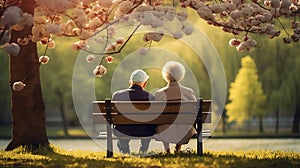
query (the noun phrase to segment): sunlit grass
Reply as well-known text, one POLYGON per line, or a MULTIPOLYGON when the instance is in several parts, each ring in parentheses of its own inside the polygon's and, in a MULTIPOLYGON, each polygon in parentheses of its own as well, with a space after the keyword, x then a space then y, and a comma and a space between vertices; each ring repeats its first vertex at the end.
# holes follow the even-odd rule
POLYGON ((105 152, 78 151, 69 151, 61 149, 58 147, 53 147, 50 149, 43 148, 36 151, 28 151, 23 148, 19 148, 12 151, 4 152, 6 151, 0 151, 0 167, 89 167, 101 168, 104 167, 114 167, 121 168, 119 167, 144 168, 171 168, 208 167, 224 168, 228 167, 233 168, 264 167, 280 168, 285 167, 293 168, 300 167, 300 153, 295 152, 273 151, 224 151, 220 152, 210 151, 204 153, 204 156, 200 157, 191 152, 186 153, 174 154, 153 153, 152 155, 142 157, 138 156, 120 155, 122 154, 115 153, 113 158, 106 158, 105 152))
MULTIPOLYGON (((60 128, 56 128, 55 127, 51 128, 47 128, 47 135, 51 137, 51 136, 55 137, 56 136, 65 136, 65 135, 64 131, 60 128)), ((79 128, 69 128, 68 131, 68 135, 71 136, 87 136, 85 131, 83 129, 79 128)))

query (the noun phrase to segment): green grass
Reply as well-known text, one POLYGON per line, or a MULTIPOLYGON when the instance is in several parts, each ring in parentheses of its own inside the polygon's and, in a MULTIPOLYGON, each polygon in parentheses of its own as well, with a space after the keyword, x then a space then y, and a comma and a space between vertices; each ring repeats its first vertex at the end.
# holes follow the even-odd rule
POLYGON ((0 151, 0 167, 53 167, 57 168, 64 167, 75 167, 100 168, 104 167, 111 168, 122 168, 120 167, 129 168, 187 168, 191 167, 220 168, 237 168, 264 167, 281 168, 283 167, 296 168, 300 167, 300 153, 293 152, 273 151, 241 151, 237 152, 230 151, 214 152, 212 151, 204 153, 204 156, 199 157, 192 153, 168 154, 154 153, 154 155, 144 157, 123 155, 115 153, 113 158, 105 158, 105 152, 74 151, 67 151, 54 146, 52 149, 41 149, 31 152, 20 147, 20 148, 8 152, 0 151))

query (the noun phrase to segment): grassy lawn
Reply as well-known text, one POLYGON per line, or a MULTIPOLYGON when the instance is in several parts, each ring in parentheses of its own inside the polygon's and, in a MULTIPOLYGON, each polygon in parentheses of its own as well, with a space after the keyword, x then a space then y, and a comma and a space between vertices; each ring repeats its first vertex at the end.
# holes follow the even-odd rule
POLYGON ((105 152, 74 151, 69 151, 63 150, 57 147, 53 147, 52 149, 39 149, 38 151, 30 152, 22 147, 8 152, 0 151, 0 167, 53 167, 57 168, 62 167, 75 167, 100 168, 104 167, 117 168, 185 168, 203 167, 208 168, 236 168, 265 167, 280 168, 285 167, 292 168, 296 168, 300 167, 300 153, 277 151, 247 151, 233 152, 229 151, 217 152, 205 152, 203 157, 199 157, 192 153, 168 154, 170 155, 155 153, 150 156, 145 156, 145 157, 122 155, 115 153, 114 158, 105 158, 105 152))

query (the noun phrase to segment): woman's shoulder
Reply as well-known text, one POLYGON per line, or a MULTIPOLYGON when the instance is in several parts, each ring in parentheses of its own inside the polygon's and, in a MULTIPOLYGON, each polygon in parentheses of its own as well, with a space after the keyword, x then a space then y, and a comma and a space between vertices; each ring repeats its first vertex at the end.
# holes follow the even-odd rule
POLYGON ((194 92, 193 89, 186 86, 180 85, 180 88, 186 91, 193 92, 194 92))

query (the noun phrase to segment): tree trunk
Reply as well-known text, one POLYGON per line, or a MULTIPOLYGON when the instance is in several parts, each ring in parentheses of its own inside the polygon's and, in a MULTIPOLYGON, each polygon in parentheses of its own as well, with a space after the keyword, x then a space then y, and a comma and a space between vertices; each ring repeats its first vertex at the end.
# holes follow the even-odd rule
POLYGON ((68 136, 69 135, 68 130, 68 120, 66 116, 64 105, 64 101, 63 94, 60 90, 61 89, 57 89, 56 91, 57 97, 58 95, 60 102, 59 100, 60 104, 59 102, 59 107, 62 119, 63 125, 64 135, 68 136))
MULTIPOLYGON (((12 138, 10 142, 6 148, 6 150, 11 150, 16 148, 20 146, 27 146, 34 149, 43 146, 48 146, 49 144, 48 138, 46 133, 45 114, 45 108, 42 95, 39 70, 40 64, 38 61, 37 47, 36 44, 30 41, 26 46, 20 46, 21 48, 20 52, 18 56, 10 56, 10 80, 11 100, 12 122, 12 138), (21 91, 14 91, 12 88, 13 83, 18 81, 22 81, 26 84, 25 88, 21 91)), ((25 12, 33 14, 35 5, 34 0, 23 0, 21 5, 21 9, 25 12)), ((12 32, 12 41, 15 42, 19 36, 20 38, 27 37, 31 32, 31 27, 19 32, 15 31, 12 32)))
POLYGON ((224 111, 222 115, 222 133, 224 133, 225 135, 226 131, 226 127, 227 123, 226 122, 227 118, 226 111, 224 111))
POLYGON ((275 114, 276 118, 275 125, 275 133, 278 133, 279 131, 279 109, 276 109, 276 113, 275 114))
POLYGON ((296 106, 296 111, 295 111, 293 123, 292 130, 293 133, 299 133, 299 129, 300 119, 300 107, 299 102, 296 106))
POLYGON ((263 128, 263 116, 259 116, 259 132, 262 133, 263 133, 264 129, 263 128))

